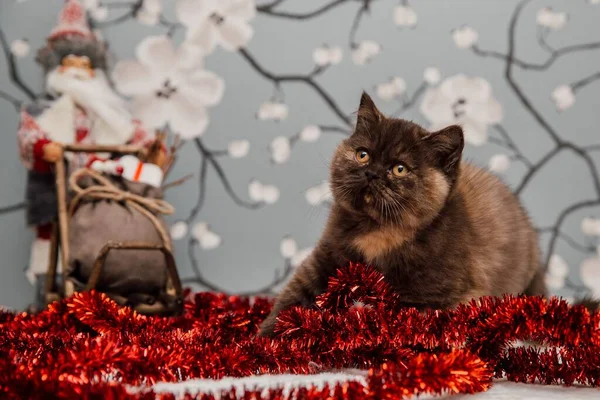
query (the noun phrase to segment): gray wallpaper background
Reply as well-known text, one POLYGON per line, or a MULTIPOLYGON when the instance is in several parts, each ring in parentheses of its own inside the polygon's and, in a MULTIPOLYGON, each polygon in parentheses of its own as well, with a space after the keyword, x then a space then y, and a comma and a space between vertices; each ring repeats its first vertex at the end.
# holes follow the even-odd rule
MULTIPOLYGON (((514 89, 505 78, 506 60, 456 47, 452 31, 466 24, 478 32, 477 49, 507 54, 511 19, 519 2, 511 0, 429 0, 402 2, 396 0, 360 1, 283 0, 270 9, 263 9, 250 22, 255 35, 244 49, 260 66, 273 75, 307 75, 314 69, 313 50, 325 43, 343 48, 343 60, 313 78, 347 116, 356 109, 361 91, 366 89, 385 113, 397 110, 403 100, 386 102, 377 97, 376 85, 396 76, 406 80, 406 100, 415 99, 401 116, 428 126, 429 122, 419 110, 424 95, 419 91, 426 67, 438 67, 444 79, 459 74, 480 77, 491 83, 494 98, 503 106, 501 126, 519 150, 533 165, 540 164, 520 195, 536 224, 541 228, 559 227, 561 231, 543 230, 540 243, 545 256, 553 236, 557 236, 552 250, 570 265, 567 280, 553 279, 556 293, 568 296, 588 290, 600 294, 600 268, 594 235, 584 235, 581 228, 584 217, 600 217, 596 175, 600 161, 600 118, 598 97, 600 61, 600 6, 594 0, 528 0, 515 26, 515 57, 529 64, 542 64, 550 58, 548 68, 531 69, 513 66, 514 89), (538 42, 537 12, 548 6, 569 16, 563 28, 549 31, 546 41, 556 49, 583 44, 587 45, 553 55, 538 42), (354 40, 372 40, 381 45, 381 52, 369 63, 357 66, 352 59, 349 36, 358 11, 369 3, 369 12, 361 13, 354 40), (575 104, 559 113, 551 95, 556 87, 589 78, 575 87, 575 104), (394 24, 394 8, 408 2, 419 18, 414 29, 394 24), (548 126, 565 142, 556 154, 550 153, 555 145, 548 131, 548 126), (518 90, 531 101, 534 111, 524 106, 518 95, 518 90), (312 17, 300 19, 285 16, 302 15, 327 7, 312 17), (584 283, 580 276, 580 264, 589 260, 584 283)), ((251 144, 249 154, 243 158, 215 156, 234 192, 244 201, 252 203, 247 188, 252 179, 278 187, 280 194, 278 201, 253 210, 239 205, 228 194, 214 167, 207 168, 204 203, 185 238, 175 241, 177 262, 182 278, 198 277, 191 260, 195 260, 204 280, 219 289, 235 292, 250 292, 269 286, 276 276, 282 277, 290 265, 280 252, 280 243, 286 235, 294 238, 300 250, 311 247, 320 235, 327 213, 327 204, 309 205, 305 191, 327 179, 329 158, 343 134, 325 131, 316 143, 295 142, 288 162, 281 164, 272 163, 269 145, 278 136, 292 137, 309 124, 347 128, 314 88, 305 81, 281 81, 278 93, 289 108, 289 116, 280 122, 259 120, 256 116, 260 106, 274 95, 274 82, 259 72, 242 53, 217 50, 205 58, 205 68, 218 74, 225 82, 225 94, 220 104, 209 110, 210 124, 200 141, 208 150, 223 151, 232 140, 245 139, 251 144), (223 239, 220 247, 203 250, 194 238, 192 226, 203 221, 223 239)), ((23 210, 10 208, 24 200, 25 170, 18 158, 16 134, 19 116, 11 102, 0 100, 0 304, 12 307, 25 307, 34 294, 24 275, 33 234, 26 228, 23 210)), ((0 0, 0 28, 9 43, 25 37, 32 47, 28 56, 16 58, 19 74, 38 93, 43 88, 43 76, 32 58, 54 25, 63 0, 0 0)), ((202 154, 192 140, 184 145, 171 179, 194 173, 194 179, 168 191, 167 198, 177 210, 170 223, 186 219, 199 198, 202 154)), ((132 18, 102 31, 117 59, 133 59, 135 46, 147 35, 166 33, 167 27, 142 25, 132 18)), ((499 130, 489 127, 490 141, 479 147, 467 145, 467 158, 484 167, 497 154, 511 155, 499 130)), ((0 54, 0 92, 20 100, 27 98, 10 80, 6 55, 0 54)), ((517 188, 531 169, 517 159, 502 175, 511 186, 517 188)), ((175 22, 172 0, 163 0, 164 17, 175 22)), ((125 7, 111 9, 109 21, 124 13, 125 7)), ((587 220, 587 232, 597 228, 595 220, 587 220)), ((181 28, 174 33, 176 43, 184 38, 181 28)), ((126 5, 133 1, 106 0, 126 5)), ((258 7, 272 2, 259 0, 258 7)), ((553 274, 561 276, 559 264, 553 274)))

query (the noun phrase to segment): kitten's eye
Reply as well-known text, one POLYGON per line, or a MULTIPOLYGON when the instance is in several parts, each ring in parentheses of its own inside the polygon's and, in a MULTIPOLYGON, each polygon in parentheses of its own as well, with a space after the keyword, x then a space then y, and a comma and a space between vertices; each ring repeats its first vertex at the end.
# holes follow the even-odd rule
POLYGON ((368 162, 370 159, 370 157, 367 151, 363 150, 357 150, 355 154, 355 157, 358 162, 363 163, 363 164, 368 162))
POLYGON ((408 171, 407 167, 403 164, 402 163, 395 165, 392 169, 393 176, 394 175, 398 177, 403 177, 407 175, 408 171))

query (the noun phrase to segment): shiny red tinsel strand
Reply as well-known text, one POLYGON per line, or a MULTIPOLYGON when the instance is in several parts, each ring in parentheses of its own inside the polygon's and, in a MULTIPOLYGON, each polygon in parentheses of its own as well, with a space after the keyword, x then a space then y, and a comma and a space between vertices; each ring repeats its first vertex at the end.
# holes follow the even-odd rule
MULTIPOLYGON (((104 295, 96 292, 79 293, 68 299, 53 304, 40 314, 33 315, 0 312, 0 398, 174 399, 174 395, 127 389, 128 385, 146 387, 156 382, 174 382, 196 378, 242 377, 255 374, 312 373, 337 368, 358 368, 369 370, 367 384, 348 382, 329 388, 297 388, 286 394, 280 389, 222 393, 220 398, 284 399, 293 396, 305 399, 398 399, 424 393, 471 393, 487 390, 493 377, 505 377, 511 381, 570 385, 576 383, 594 386, 600 385, 600 318, 598 313, 591 314, 583 307, 572 307, 562 300, 525 297, 484 298, 453 310, 423 313, 404 307, 379 273, 365 266, 354 264, 340 270, 330 281, 329 289, 316 300, 317 309, 292 308, 280 315, 275 340, 255 337, 260 323, 268 314, 273 302, 262 298, 251 299, 212 293, 187 294, 184 315, 174 318, 147 317, 118 306, 104 295), (533 340, 550 347, 540 350, 512 346, 516 340, 533 340)), ((215 394, 201 393, 184 398, 213 399, 215 394)))

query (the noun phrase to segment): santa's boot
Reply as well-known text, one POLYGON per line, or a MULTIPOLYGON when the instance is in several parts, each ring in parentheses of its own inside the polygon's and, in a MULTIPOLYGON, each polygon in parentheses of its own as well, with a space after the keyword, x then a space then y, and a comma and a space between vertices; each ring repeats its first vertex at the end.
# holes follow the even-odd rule
MULTIPOLYGON (((45 307, 46 301, 45 284, 50 258, 51 242, 47 227, 44 226, 37 229, 37 237, 33 242, 31 248, 29 265, 25 272, 26 277, 35 289, 35 304, 29 309, 33 312, 32 308, 38 311, 45 307)), ((61 268, 61 263, 59 258, 57 266, 57 275, 61 268)))

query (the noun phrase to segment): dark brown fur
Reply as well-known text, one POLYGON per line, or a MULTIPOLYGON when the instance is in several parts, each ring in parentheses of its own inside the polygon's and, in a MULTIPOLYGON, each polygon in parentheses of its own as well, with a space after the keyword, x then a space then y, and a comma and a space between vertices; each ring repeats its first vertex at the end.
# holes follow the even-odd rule
POLYGON ((536 232, 514 194, 498 178, 487 172, 461 161, 464 144, 461 128, 453 125, 433 134, 410 121, 386 118, 379 112, 369 96, 363 93, 354 134, 340 144, 333 157, 330 179, 334 202, 325 230, 313 253, 299 268, 289 283, 280 294, 272 312, 261 326, 261 335, 271 335, 278 313, 294 305, 310 305, 326 288, 328 279, 335 270, 351 261, 369 264, 381 271, 406 304, 421 308, 446 308, 485 295, 517 294, 521 293, 545 295, 545 288, 541 273, 536 232), (404 177, 393 176, 389 170, 400 161, 411 171, 404 177), (356 149, 366 149, 372 157, 366 165, 355 160, 356 149), (369 181, 368 173, 378 177, 369 181))

